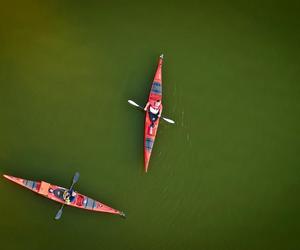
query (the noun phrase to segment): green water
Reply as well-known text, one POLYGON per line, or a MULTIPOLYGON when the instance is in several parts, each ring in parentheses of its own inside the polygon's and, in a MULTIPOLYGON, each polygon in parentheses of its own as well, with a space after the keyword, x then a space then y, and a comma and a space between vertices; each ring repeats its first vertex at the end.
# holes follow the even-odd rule
POLYGON ((138 1, 49 1, 2 1, 0 12, 0 172, 35 180, 42 180, 68 187, 75 170, 82 174, 76 189, 128 214, 126 220, 111 215, 97 214, 66 207, 61 222, 53 221, 59 205, 8 182, 3 177, 0 181, 0 241, 2 249, 101 249, 168 249, 241 250, 266 249, 291 250, 300 248, 300 203, 299 199, 300 183, 299 153, 300 139, 300 46, 299 17, 300 5, 295 1, 186 1, 181 2, 153 1, 144 2, 138 1), (164 115, 177 121, 175 126, 161 122, 148 173, 143 174, 143 136, 144 114, 128 105, 126 100, 131 98, 142 105, 146 102, 158 57, 162 51, 165 55, 163 73, 164 115))

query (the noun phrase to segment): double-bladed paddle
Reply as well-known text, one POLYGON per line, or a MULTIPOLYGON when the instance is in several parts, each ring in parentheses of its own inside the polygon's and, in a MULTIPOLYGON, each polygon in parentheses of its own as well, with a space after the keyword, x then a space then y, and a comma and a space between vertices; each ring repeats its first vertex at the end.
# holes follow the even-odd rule
MULTIPOLYGON (((132 105, 141 109, 142 110, 143 110, 145 109, 133 101, 132 100, 128 100, 128 103, 132 105)), ((171 120, 172 119, 166 118, 161 116, 162 119, 169 123, 174 124, 175 124, 175 121, 171 120)))
MULTIPOLYGON (((69 189, 69 190, 73 190, 72 189, 75 183, 79 180, 80 174, 77 172, 76 172, 73 178, 72 184, 70 188, 69 189)), ((63 212, 63 210, 65 203, 61 206, 61 207, 59 211, 57 213, 55 217, 56 220, 59 220, 60 219, 63 212)))

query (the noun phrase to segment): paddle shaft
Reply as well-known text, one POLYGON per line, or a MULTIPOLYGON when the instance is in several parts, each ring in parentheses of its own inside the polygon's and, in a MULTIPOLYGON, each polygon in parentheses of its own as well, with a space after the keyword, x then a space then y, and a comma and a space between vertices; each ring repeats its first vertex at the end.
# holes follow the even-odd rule
MULTIPOLYGON (((55 217, 56 220, 59 220, 60 219, 63 212, 63 209, 66 203, 63 203, 60 209, 57 213, 55 217)), ((71 190, 73 188, 74 184, 78 181, 79 177, 80 176, 78 172, 76 172, 73 178, 73 180, 70 188, 68 189, 71 190)))
MULTIPOLYGON (((138 104, 131 100, 128 100, 128 103, 139 108, 144 111, 145 111, 143 107, 142 107, 138 104)), ((161 117, 162 119, 169 123, 175 124, 173 123, 176 123, 172 120, 168 118, 166 118, 162 116, 161 117)))

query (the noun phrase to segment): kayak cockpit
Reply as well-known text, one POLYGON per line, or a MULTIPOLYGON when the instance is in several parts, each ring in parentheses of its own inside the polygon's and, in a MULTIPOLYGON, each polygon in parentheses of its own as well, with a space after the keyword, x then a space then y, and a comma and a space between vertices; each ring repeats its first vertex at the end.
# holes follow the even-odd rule
POLYGON ((63 197, 65 190, 66 192, 66 189, 58 188, 52 191, 52 192, 56 198, 60 199, 60 200, 64 201, 64 195, 63 197))

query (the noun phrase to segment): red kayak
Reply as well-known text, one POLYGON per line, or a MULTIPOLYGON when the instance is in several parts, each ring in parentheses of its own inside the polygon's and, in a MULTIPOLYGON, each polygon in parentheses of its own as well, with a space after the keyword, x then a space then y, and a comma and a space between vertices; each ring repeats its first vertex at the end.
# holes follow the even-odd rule
MULTIPOLYGON (((158 119, 154 122, 154 126, 151 130, 150 128, 151 122, 149 115, 149 110, 147 110, 145 120, 144 141, 144 166, 145 172, 147 172, 150 159, 154 143, 155 140, 158 127, 160 118, 156 118, 158 119)), ((161 55, 158 64, 154 79, 152 85, 148 100, 149 103, 152 104, 156 102, 158 100, 162 100, 162 73, 163 55, 161 55)))
POLYGON ((79 208, 96 212, 101 212, 115 214, 122 216, 126 215, 122 212, 112 208, 98 201, 92 199, 84 195, 75 192, 76 194, 75 198, 71 203, 66 203, 63 196, 68 189, 58 186, 42 181, 33 181, 15 177, 7 175, 2 175, 7 179, 24 187, 47 198, 63 204, 79 208))

